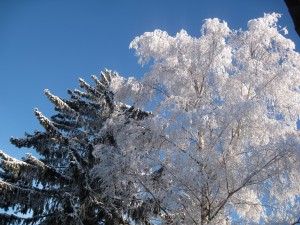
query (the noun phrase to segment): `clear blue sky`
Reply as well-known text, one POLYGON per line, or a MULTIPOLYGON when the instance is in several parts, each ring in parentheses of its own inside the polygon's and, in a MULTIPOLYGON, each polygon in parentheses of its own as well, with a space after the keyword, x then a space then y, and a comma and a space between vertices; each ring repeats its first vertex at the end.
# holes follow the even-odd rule
POLYGON ((41 128, 33 113, 33 108, 38 107, 45 115, 50 116, 53 112, 52 106, 43 94, 43 90, 47 88, 56 95, 66 97, 66 90, 78 88, 77 81, 80 76, 90 82, 90 75, 97 74, 105 68, 116 70, 122 75, 140 77, 144 71, 137 63, 133 50, 128 49, 129 44, 134 37, 155 29, 165 30, 172 35, 184 28, 192 36, 199 36, 202 23, 204 19, 217 17, 228 22, 229 27, 236 29, 241 28, 245 30, 248 20, 262 16, 266 12, 277 12, 283 14, 279 24, 288 28, 289 32, 288 37, 294 40, 299 51, 300 39, 297 35, 283 0, 150 0, 90 0, 86 1, 72 0, 0 0, 0 73, 1 79, 0 96, 1 100, 0 109, 0 149, 16 157, 24 156, 26 149, 20 151, 11 145, 9 141, 10 136, 22 137, 25 131, 30 133, 41 128))

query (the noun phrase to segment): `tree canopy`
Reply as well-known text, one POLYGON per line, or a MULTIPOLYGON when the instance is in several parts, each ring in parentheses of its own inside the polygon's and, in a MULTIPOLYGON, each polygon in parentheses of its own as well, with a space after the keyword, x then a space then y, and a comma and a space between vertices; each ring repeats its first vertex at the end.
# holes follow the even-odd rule
POLYGON ((200 38, 190 37, 184 29, 172 37, 164 31, 147 32, 133 40, 130 45, 135 51, 141 65, 150 64, 150 70, 140 79, 122 77, 107 70, 98 78, 94 75, 95 87, 80 79, 80 85, 85 91, 69 91, 70 100, 55 97, 47 89, 45 93, 58 113, 48 119, 35 109, 35 113, 45 131, 36 131, 33 135, 27 134, 25 138, 12 138, 12 143, 19 147, 33 147, 41 157, 28 156, 22 160, 15 159, 1 151, 0 208, 8 209, 13 206, 14 211, 31 215, 23 219, 13 214, 1 213, 0 220, 7 223, 70 224, 252 224, 295 224, 300 221, 300 147, 298 126, 300 107, 300 55, 295 50, 294 43, 283 36, 287 30, 278 26, 277 21, 280 15, 274 13, 248 22, 248 30, 231 30, 225 22, 218 19, 207 19, 202 26, 200 38))
MULTIPOLYGON (((30 224, 34 223, 43 224, 128 224, 122 213, 135 214, 139 212, 138 207, 132 207, 130 212, 127 206, 135 201, 125 202, 121 199, 131 199, 133 194, 129 191, 130 185, 130 179, 126 179, 128 162, 122 160, 115 138, 111 132, 110 128, 104 125, 109 119, 120 117, 125 121, 139 120, 149 115, 149 113, 140 111, 121 103, 114 102, 113 95, 109 88, 112 77, 118 76, 116 72, 113 76, 110 71, 106 70, 99 80, 96 76, 92 76, 96 86, 92 86, 80 78, 80 86, 85 92, 79 90, 69 91, 70 99, 66 100, 53 95, 46 89, 45 94, 54 105, 57 112, 50 120, 35 108, 35 114, 45 131, 35 131, 32 135, 26 133, 26 138, 12 138, 11 142, 18 147, 34 148, 41 157, 41 160, 29 154, 22 160, 15 159, 1 151, 1 173, 0 190, 1 194, 0 207, 6 210, 12 207, 15 212, 32 215, 23 218, 10 214, 0 214, 0 221, 4 224, 30 224), (98 176, 94 176, 93 170, 96 165, 104 168, 98 176), (111 151, 99 153, 99 146, 112 150, 111 151)), ((133 220, 140 217, 131 216, 133 220)))

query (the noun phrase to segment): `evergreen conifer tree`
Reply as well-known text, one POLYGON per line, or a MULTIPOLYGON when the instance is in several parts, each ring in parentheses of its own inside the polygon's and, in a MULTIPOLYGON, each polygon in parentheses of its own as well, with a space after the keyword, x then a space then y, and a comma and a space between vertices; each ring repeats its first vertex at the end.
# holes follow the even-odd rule
MULTIPOLYGON (((95 145, 116 146, 114 137, 108 128, 103 130, 103 125, 108 118, 121 116, 127 119, 139 120, 149 115, 149 113, 135 109, 124 104, 114 102, 114 94, 110 91, 109 86, 112 77, 119 75, 106 70, 101 73, 101 79, 92 76, 96 86, 90 85, 82 79, 79 80, 80 86, 85 92, 79 90, 69 91, 70 99, 68 100, 52 95, 49 90, 45 90, 45 94, 54 105, 57 113, 49 119, 42 114, 39 110, 35 108, 35 114, 45 131, 36 131, 32 134, 25 133, 25 138, 11 138, 11 142, 18 147, 34 148, 41 157, 40 159, 30 154, 21 160, 14 159, 0 150, 1 161, 0 200, 0 208, 6 210, 11 209, 16 213, 27 214, 24 218, 12 214, 4 213, 0 214, 0 224, 7 224, 128 224, 123 215, 127 214, 128 204, 120 200, 125 192, 119 192, 116 196, 105 197, 101 196, 103 179, 99 177, 95 178, 91 172, 95 165, 102 162, 102 158, 95 158, 93 153, 95 145)), ((113 183, 114 173, 109 178, 113 183)), ((136 214, 139 212, 131 209, 131 213, 136 214)))

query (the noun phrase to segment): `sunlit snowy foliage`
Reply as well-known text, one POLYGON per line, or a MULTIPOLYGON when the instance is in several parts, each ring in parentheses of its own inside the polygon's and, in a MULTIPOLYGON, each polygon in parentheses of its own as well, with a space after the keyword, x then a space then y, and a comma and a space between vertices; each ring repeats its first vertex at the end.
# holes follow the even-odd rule
POLYGON ((147 32, 133 40, 130 45, 135 51, 141 65, 150 64, 150 70, 141 79, 127 78, 105 71, 100 79, 93 75, 96 86, 91 86, 81 79, 79 84, 86 92, 76 90, 70 93, 71 99, 67 100, 56 97, 46 90, 46 94, 59 113, 48 119, 36 109, 35 114, 46 131, 37 131, 23 139, 12 138, 12 143, 19 147, 34 147, 40 155, 40 160, 29 154, 23 161, 15 160, 1 151, 1 156, 0 207, 6 209, 13 206, 16 211, 24 213, 31 212, 32 217, 23 220, 10 214, 0 214, 1 221, 49 224, 57 223, 66 224, 247 224, 295 224, 300 221, 300 139, 297 125, 300 109, 300 55, 295 50, 294 42, 284 37, 287 30, 276 25, 280 15, 274 13, 248 22, 248 30, 231 30, 225 22, 218 19, 207 19, 202 26, 200 38, 190 37, 184 29, 172 37, 165 31, 158 30, 147 32), (144 110, 150 108, 152 112, 144 110))

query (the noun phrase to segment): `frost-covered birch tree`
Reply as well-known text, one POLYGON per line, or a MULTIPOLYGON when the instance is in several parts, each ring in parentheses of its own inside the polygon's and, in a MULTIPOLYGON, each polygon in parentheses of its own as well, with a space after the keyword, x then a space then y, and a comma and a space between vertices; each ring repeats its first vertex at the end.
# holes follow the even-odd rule
POLYGON ((173 37, 164 31, 147 32, 133 40, 130 45, 135 51, 141 65, 150 64, 150 69, 140 81, 118 77, 112 80, 112 88, 118 101, 132 100, 137 107, 153 106, 153 115, 137 122, 138 126, 143 127, 143 139, 136 140, 136 134, 121 138, 126 149, 138 149, 139 154, 143 154, 142 164, 138 164, 136 173, 140 176, 140 196, 151 196, 160 209, 160 219, 163 223, 180 224, 232 224, 241 222, 243 224, 289 224, 296 223, 300 216, 300 156, 299 133, 297 126, 300 109, 300 55, 296 51, 292 41, 283 36, 287 29, 278 27, 277 22, 280 15, 274 13, 249 21, 247 30, 231 30, 226 23, 217 19, 207 19, 201 29, 201 36, 197 38, 191 37, 183 29, 173 37))

